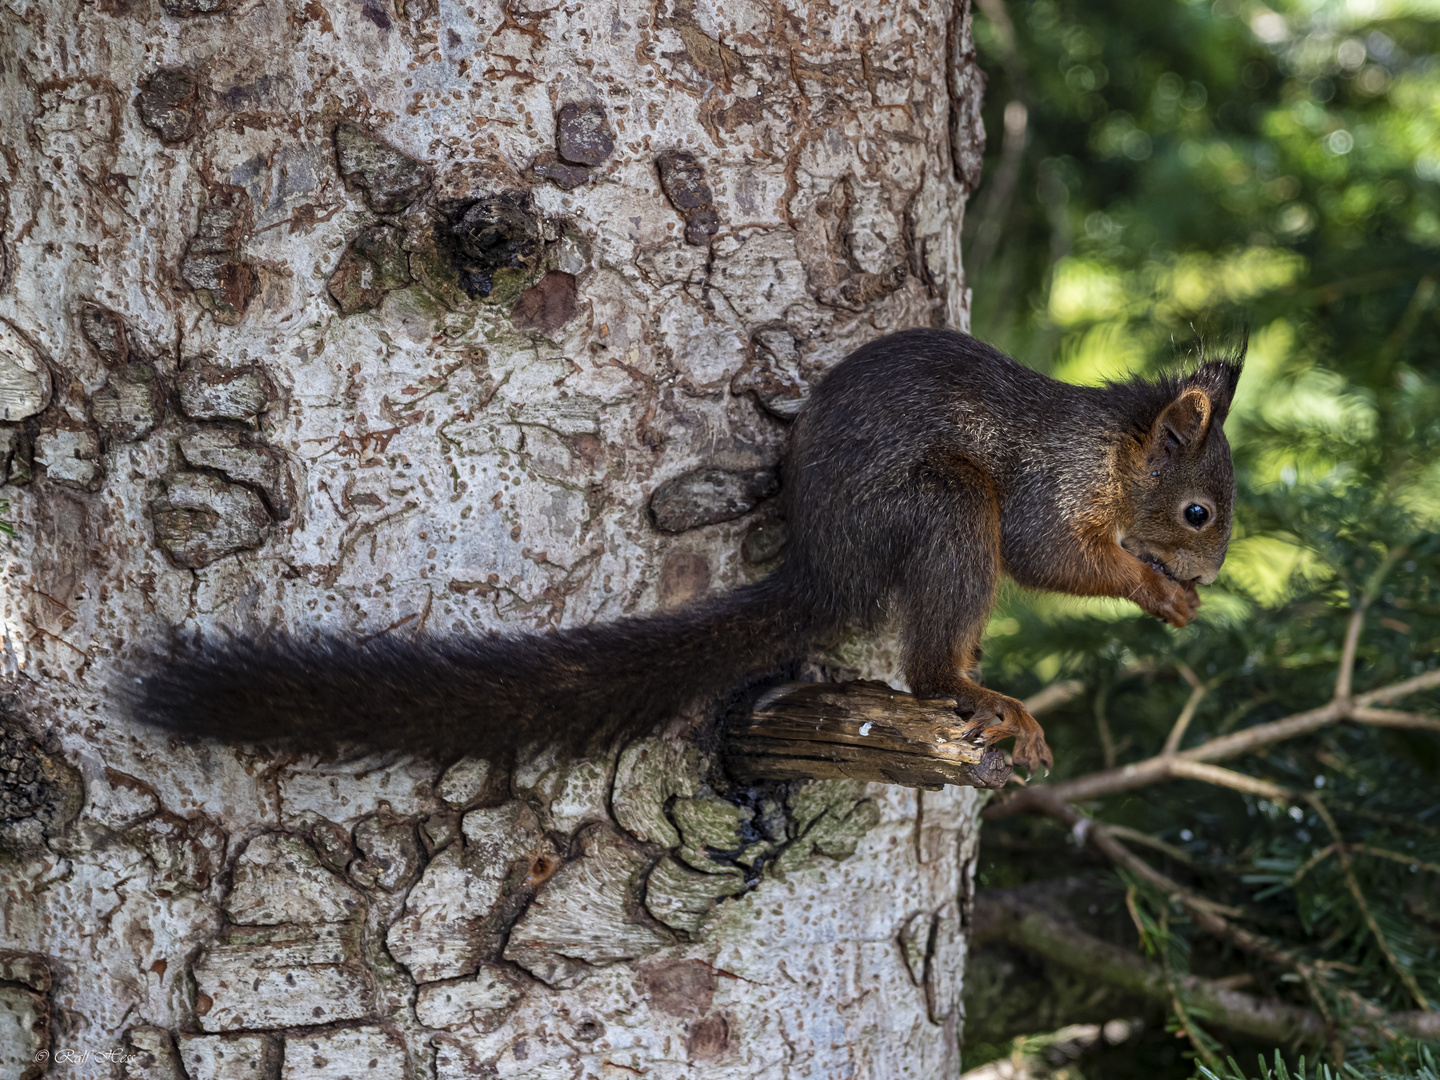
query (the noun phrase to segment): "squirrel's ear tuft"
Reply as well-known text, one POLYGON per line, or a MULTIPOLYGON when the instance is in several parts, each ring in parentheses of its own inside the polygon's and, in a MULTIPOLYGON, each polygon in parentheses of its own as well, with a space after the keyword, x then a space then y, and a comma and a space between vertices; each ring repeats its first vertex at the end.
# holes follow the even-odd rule
POLYGON ((1233 357, 1205 361, 1186 381, 1186 386, 1203 392, 1210 401, 1215 421, 1222 424, 1229 412, 1243 367, 1244 360, 1248 346, 1248 327, 1233 357))

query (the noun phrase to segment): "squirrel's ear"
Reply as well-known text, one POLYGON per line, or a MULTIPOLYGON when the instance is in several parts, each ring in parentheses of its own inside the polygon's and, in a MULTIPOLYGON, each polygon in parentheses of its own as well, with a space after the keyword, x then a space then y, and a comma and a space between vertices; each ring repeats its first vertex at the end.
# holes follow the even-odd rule
POLYGON ((1205 437, 1215 411, 1210 397, 1205 390, 1193 386, 1186 389, 1163 409, 1152 426, 1147 442, 1147 465, 1153 472, 1168 464, 1178 449, 1197 443, 1205 437))
POLYGON ((1243 367, 1244 360, 1248 346, 1248 328, 1233 358, 1211 360, 1202 364, 1186 382, 1187 386, 1204 392, 1210 401, 1215 423, 1223 423, 1229 412, 1243 367))

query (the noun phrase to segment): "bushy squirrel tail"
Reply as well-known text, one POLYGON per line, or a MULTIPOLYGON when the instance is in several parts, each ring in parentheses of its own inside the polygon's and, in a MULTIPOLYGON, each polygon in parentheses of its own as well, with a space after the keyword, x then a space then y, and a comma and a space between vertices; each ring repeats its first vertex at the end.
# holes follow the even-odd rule
POLYGON ((182 733, 231 741, 282 741, 286 746, 324 751, 342 744, 454 756, 468 753, 491 758, 539 742, 578 752, 595 742, 644 733, 681 709, 721 696, 746 680, 803 655, 818 629, 788 586, 783 570, 758 583, 736 589, 679 612, 555 632, 469 638, 404 639, 387 634, 362 643, 330 637, 311 641, 279 636, 211 644, 182 654, 130 685, 129 706, 134 719, 182 733))

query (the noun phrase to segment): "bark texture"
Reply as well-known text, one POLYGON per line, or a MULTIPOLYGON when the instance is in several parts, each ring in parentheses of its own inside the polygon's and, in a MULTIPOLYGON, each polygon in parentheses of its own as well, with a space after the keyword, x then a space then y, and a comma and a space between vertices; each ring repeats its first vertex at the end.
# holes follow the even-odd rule
MULTIPOLYGON (((941 0, 540 2, 400 0, 12 0, 0 21, 0 476, 19 538, 2 540, 6 694, 0 739, 0 1067, 8 1077, 93 1069, 158 1080, 300 1077, 954 1076, 976 795, 827 782, 735 786, 693 733, 700 717, 599 761, 301 760, 252 748, 180 745, 121 719, 115 693, 136 660, 184 638, 278 627, 365 635, 456 633, 583 624, 674 605, 763 574, 785 542, 772 505, 787 426, 816 378, 855 346, 893 328, 967 324, 958 246, 964 196, 979 174, 979 87, 964 4, 941 0)), ((856 646, 824 668, 832 676, 893 676, 885 646, 856 646)))

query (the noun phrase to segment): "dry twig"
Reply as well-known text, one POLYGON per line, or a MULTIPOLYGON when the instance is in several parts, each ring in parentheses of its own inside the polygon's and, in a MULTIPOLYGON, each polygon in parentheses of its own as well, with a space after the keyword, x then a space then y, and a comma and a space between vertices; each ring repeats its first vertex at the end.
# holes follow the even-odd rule
MULTIPOLYGON (((1215 783, 1225 774, 1224 786, 1235 787, 1234 778, 1244 775, 1223 770, 1204 772, 1194 766, 1241 756, 1277 742, 1305 735, 1346 719, 1383 726, 1440 731, 1440 717, 1370 708, 1377 702, 1391 701, 1440 686, 1440 670, 1435 670, 1347 699, 1335 698, 1323 706, 1212 739, 1188 750, 1158 754, 1148 759, 1060 783, 1031 785, 1005 800, 992 803, 983 814, 990 819, 1028 812, 1041 792, 1066 801, 1083 801, 1143 787, 1168 779, 1186 776, 1215 783)), ((1349 690, 1347 679, 1338 688, 1349 690)))
POLYGON ((1167 739, 1161 754, 1173 754, 1178 750, 1184 735, 1209 687, 1200 681, 1189 665, 1181 664, 1177 666, 1182 676, 1191 685, 1191 693, 1167 739))

